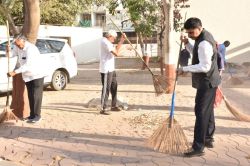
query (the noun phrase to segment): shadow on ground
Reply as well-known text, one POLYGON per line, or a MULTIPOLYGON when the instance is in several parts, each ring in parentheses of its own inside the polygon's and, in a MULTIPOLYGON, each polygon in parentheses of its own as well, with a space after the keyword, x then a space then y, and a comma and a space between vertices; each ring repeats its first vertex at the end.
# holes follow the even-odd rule
MULTIPOLYGON (((22 127, 10 125, 10 123, 6 123, 0 127, 0 133, 3 138, 14 140, 18 140, 19 144, 22 143, 26 145, 26 150, 30 149, 30 153, 32 154, 32 150, 35 147, 39 149, 42 153, 47 151, 51 151, 57 153, 66 157, 77 161, 83 163, 84 161, 78 159, 85 158, 90 158, 84 162, 92 161, 94 163, 109 163, 112 158, 112 164, 120 163, 120 160, 124 160, 124 164, 127 161, 139 161, 138 157, 127 154, 126 155, 126 151, 138 152, 145 153, 149 153, 153 151, 144 145, 144 139, 131 137, 99 134, 79 133, 72 132, 68 131, 62 131, 54 129, 49 129, 30 127, 22 127), (100 151, 97 149, 106 149, 107 152, 100 151), (74 149, 68 149, 70 143, 70 148, 75 147, 74 149), (89 150, 86 150, 86 146, 88 147, 89 150), (32 146, 33 148, 27 148, 32 146)), ((148 162, 146 159, 142 162, 148 162)), ((7 151, 9 147, 5 147, 7 151)))

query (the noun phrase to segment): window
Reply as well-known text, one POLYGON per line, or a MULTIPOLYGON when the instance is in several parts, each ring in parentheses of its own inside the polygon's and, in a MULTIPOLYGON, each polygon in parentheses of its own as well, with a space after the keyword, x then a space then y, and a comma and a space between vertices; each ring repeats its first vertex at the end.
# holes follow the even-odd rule
POLYGON ((52 53, 57 53, 61 51, 65 43, 66 42, 53 40, 38 39, 36 43, 36 45, 38 48, 41 54, 52 53))
POLYGON ((36 42, 36 46, 37 46, 41 54, 43 54, 50 53, 49 49, 48 49, 46 44, 45 41, 45 40, 38 39, 36 42))
POLYGON ((50 48, 51 52, 56 53, 61 51, 65 44, 66 43, 62 41, 50 40, 46 40, 46 41, 50 48))
POLYGON ((90 27, 91 25, 91 14, 82 14, 82 17, 79 23, 81 25, 79 26, 86 27, 90 27))
POLYGON ((103 13, 97 13, 96 16, 96 26, 104 27, 106 24, 106 15, 103 13))

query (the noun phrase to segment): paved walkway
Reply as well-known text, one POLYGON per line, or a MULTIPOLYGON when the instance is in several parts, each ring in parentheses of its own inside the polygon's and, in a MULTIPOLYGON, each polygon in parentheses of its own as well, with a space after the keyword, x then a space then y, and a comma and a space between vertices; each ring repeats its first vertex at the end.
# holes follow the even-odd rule
POLYGON ((0 160, 0 166, 21 166, 21 164, 13 162, 12 160, 12 162, 10 161, 0 160))
MULTIPOLYGON (((190 158, 185 158, 180 155, 172 155, 156 152, 146 147, 144 142, 161 123, 167 117, 171 99, 171 95, 167 94, 156 97, 154 91, 152 84, 152 76, 146 71, 137 70, 141 65, 137 59, 129 59, 123 58, 117 60, 117 71, 119 86, 119 99, 128 103, 129 107, 127 111, 115 112, 108 116, 100 115, 97 108, 88 107, 91 100, 99 98, 101 89, 97 63, 86 65, 79 65, 79 74, 64 91, 55 92, 48 89, 44 92, 44 97, 42 111, 43 120, 37 124, 30 124, 20 121, 18 123, 12 122, 5 123, 0 126, 0 157, 6 160, 22 164, 26 166, 50 166, 54 165, 63 166, 106 166, 110 165, 119 166, 165 166, 172 165, 181 166, 185 165, 194 166, 208 165, 229 166, 233 166, 237 165, 246 166, 250 165, 250 127, 249 123, 245 122, 236 121, 226 108, 223 102, 219 109, 215 109, 216 119, 215 148, 211 149, 205 149, 206 156, 190 158)), ((181 125, 190 144, 193 138, 194 114, 193 110, 195 90, 190 87, 190 76, 180 78, 177 86, 176 107, 176 119, 181 125)), ((231 102, 237 104, 241 103, 237 108, 241 109, 245 113, 250 114, 249 110, 250 88, 249 77, 244 78, 244 84, 237 86, 224 86, 223 90, 231 102)), ((4 107, 5 99, 3 95, 0 99, 0 109, 4 107)), ((158 74, 159 70, 152 68, 154 72, 158 74)), ((4 161, 0 161, 0 165, 3 166, 4 161)))

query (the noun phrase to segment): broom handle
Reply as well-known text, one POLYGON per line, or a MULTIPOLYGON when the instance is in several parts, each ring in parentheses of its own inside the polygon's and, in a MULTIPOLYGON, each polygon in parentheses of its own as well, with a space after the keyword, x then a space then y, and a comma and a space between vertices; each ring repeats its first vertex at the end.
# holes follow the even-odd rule
MULTIPOLYGON (((9 46, 10 48, 10 41, 9 28, 9 24, 7 19, 6 24, 7 32, 8 48, 5 49, 8 49, 6 52, 7 59, 8 63, 8 74, 10 71, 10 55, 9 50, 10 52, 9 46)), ((6 106, 9 106, 9 92, 10 94, 9 90, 9 86, 10 78, 8 75, 7 78, 8 76, 7 80, 8 78, 7 87, 7 93, 6 106)))
POLYGON ((233 74, 231 65, 228 65, 228 71, 231 77, 233 77, 233 74))
MULTIPOLYGON (((125 34, 125 38, 126 40, 130 45, 136 53, 136 54, 142 61, 146 67, 150 72, 153 76, 154 75, 152 71, 149 67, 145 62, 142 57, 141 57, 139 53, 134 47, 125 34)), ((111 18, 110 19, 112 23, 119 31, 119 32, 123 34, 122 30, 117 26, 111 18)))
MULTIPOLYGON (((180 61, 180 56, 182 48, 183 42, 181 41, 179 49, 179 52, 177 64, 177 69, 176 69, 178 72, 180 61)), ((176 72, 175 84, 174 82, 174 87, 173 91, 175 91, 177 82, 178 82, 178 75, 176 72)))
MULTIPOLYGON (((175 99, 176 93, 175 91, 178 79, 178 73, 176 72, 176 75, 174 85, 173 91, 171 104, 171 108, 169 120, 169 127, 171 128, 173 126, 174 122, 174 117, 175 103, 175 99)), ((177 64, 177 69, 175 70, 178 71, 180 62, 180 56, 182 48, 183 43, 182 39, 180 44, 179 51, 179 52, 177 64)), ((187 13, 185 13, 184 22, 185 23, 187 13)))
MULTIPOLYGON (((174 117, 175 103, 175 99, 176 93, 175 91, 178 79, 178 74, 176 71, 176 75, 174 85, 172 96, 171 107, 169 122, 170 129, 173 125, 174 121, 174 117)), ((181 41, 179 49, 179 54, 177 64, 177 72, 179 68, 180 59, 180 56, 182 48, 183 42, 181 41)))
POLYGON ((226 98, 223 93, 220 87, 218 86, 217 88, 222 95, 222 97, 225 101, 226 98))

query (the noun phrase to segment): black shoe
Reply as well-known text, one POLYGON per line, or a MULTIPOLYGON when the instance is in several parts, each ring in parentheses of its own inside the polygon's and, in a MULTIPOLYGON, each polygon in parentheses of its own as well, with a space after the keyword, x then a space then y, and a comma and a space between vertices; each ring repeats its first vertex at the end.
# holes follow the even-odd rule
POLYGON ((205 143, 205 147, 210 148, 214 148, 213 142, 211 141, 206 141, 205 143))
POLYGON ((119 107, 113 107, 112 106, 111 111, 117 111, 117 112, 121 111, 121 108, 119 107))
POLYGON ((197 150, 192 150, 192 151, 185 153, 184 152, 184 157, 192 157, 203 156, 205 153, 203 151, 197 150))
POLYGON ((36 117, 27 121, 27 123, 37 123, 41 121, 42 120, 40 116, 36 116, 36 117))
POLYGON ((106 115, 110 115, 110 112, 105 109, 104 109, 100 111, 100 114, 106 115))
POLYGON ((35 116, 30 116, 25 118, 21 119, 24 121, 26 121, 31 120, 35 118, 35 116))

